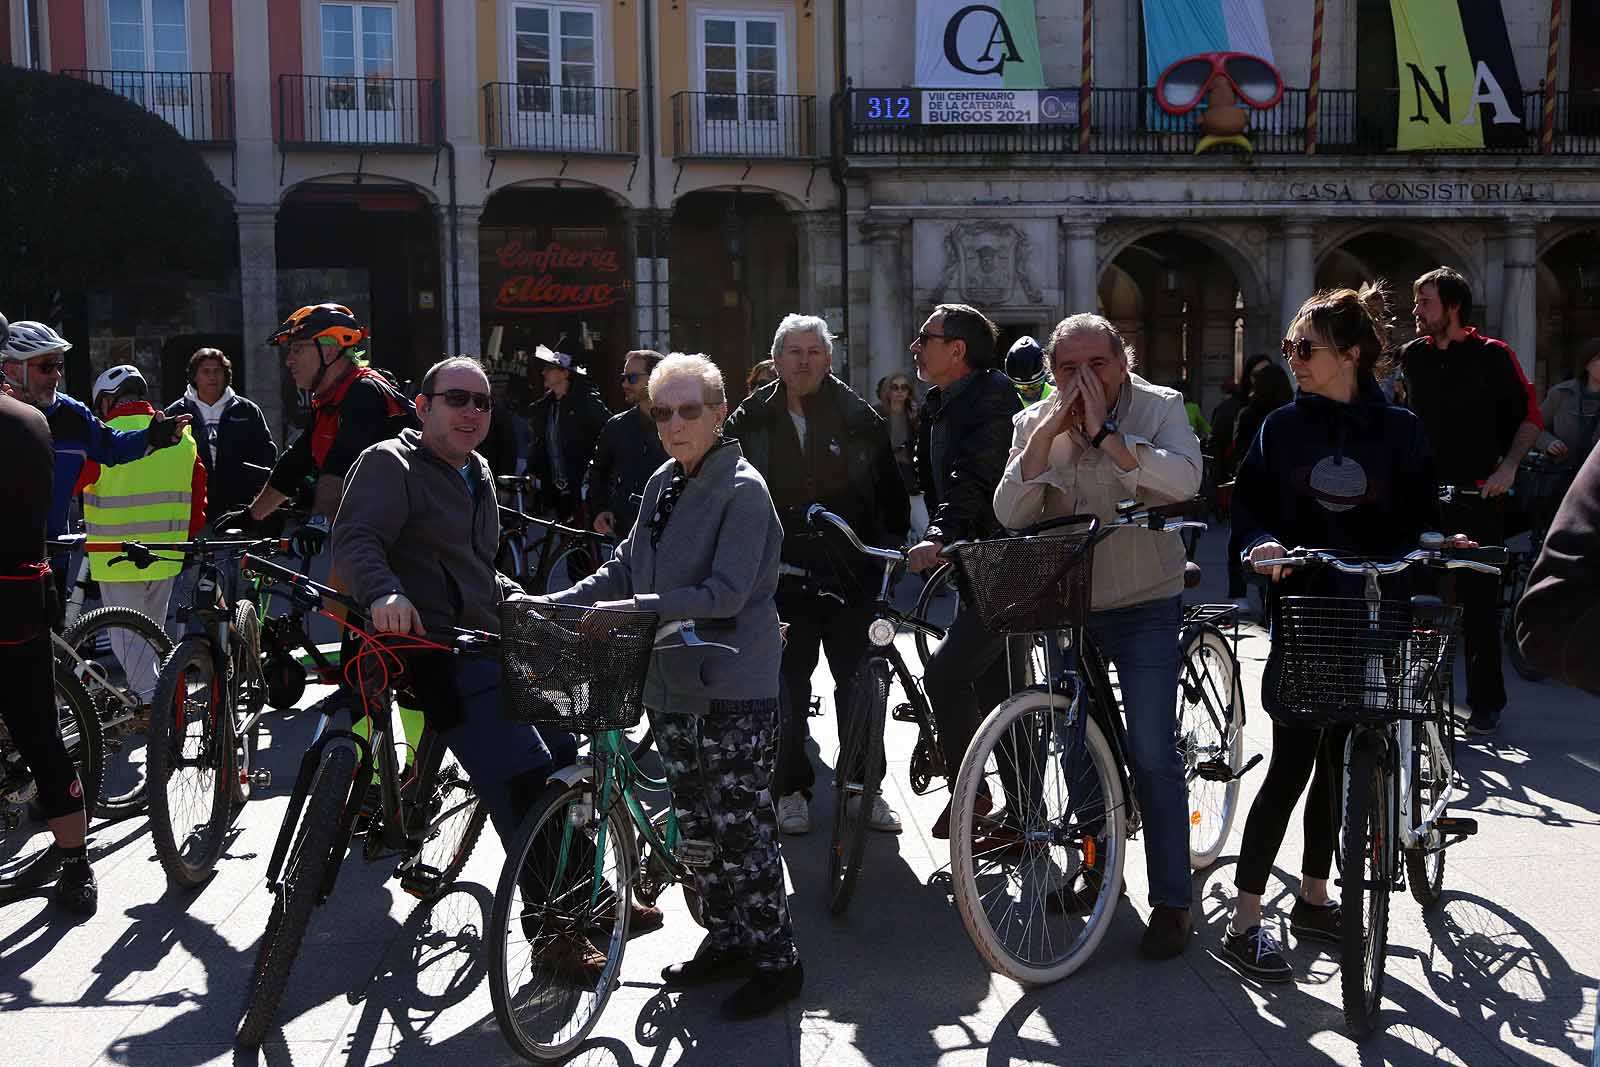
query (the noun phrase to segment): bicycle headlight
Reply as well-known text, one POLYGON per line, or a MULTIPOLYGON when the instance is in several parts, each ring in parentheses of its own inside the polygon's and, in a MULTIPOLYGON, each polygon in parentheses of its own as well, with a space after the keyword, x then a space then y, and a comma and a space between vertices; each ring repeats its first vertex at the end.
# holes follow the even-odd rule
POLYGON ((888 619, 878 618, 873 620, 868 629, 868 638, 870 643, 877 647, 887 647, 893 643, 896 633, 896 625, 888 619))

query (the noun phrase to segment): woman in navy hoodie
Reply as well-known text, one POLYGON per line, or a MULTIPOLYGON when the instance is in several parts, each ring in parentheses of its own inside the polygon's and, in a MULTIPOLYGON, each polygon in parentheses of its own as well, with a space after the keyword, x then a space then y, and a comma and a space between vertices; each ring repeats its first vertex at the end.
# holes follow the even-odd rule
MULTIPOLYGON (((1400 556, 1416 547, 1420 533, 1436 528, 1437 502, 1433 455, 1421 422, 1409 409, 1389 405, 1378 385, 1384 346, 1368 302, 1383 295, 1373 284, 1358 292, 1346 289, 1318 293, 1300 307, 1282 347, 1299 389, 1295 401, 1267 416, 1238 473, 1233 499, 1233 519, 1247 565, 1265 563, 1298 546, 1377 556, 1400 556)), ((1236 873, 1238 900, 1224 939, 1224 955, 1242 971, 1258 979, 1289 981, 1294 973, 1261 919, 1261 898, 1294 806, 1310 781, 1312 790, 1304 812, 1305 849, 1299 890, 1291 916, 1291 930, 1297 937, 1339 942, 1340 906, 1328 896, 1327 883, 1337 830, 1334 806, 1346 731, 1298 728, 1273 722, 1272 761, 1246 821, 1236 873)), ((1361 596, 1361 580, 1326 571, 1291 572, 1273 587, 1275 595, 1361 596)))

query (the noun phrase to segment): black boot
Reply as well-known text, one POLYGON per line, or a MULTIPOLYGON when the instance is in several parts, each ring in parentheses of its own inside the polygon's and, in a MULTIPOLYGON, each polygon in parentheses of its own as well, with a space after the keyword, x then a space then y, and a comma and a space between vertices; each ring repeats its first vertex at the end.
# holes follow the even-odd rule
POLYGON ((682 988, 707 984, 727 979, 748 977, 754 969, 750 954, 744 949, 719 949, 713 946, 708 936, 701 944, 692 959, 684 963, 670 965, 662 970, 662 978, 669 987, 682 988))
POLYGON ((788 967, 777 971, 758 971, 742 986, 723 1002, 722 1014, 728 1019, 747 1019, 762 1015, 798 996, 803 986, 804 976, 802 964, 797 960, 788 967))
POLYGON ((97 909, 98 895, 97 884, 85 850, 81 847, 75 850, 62 849, 63 859, 54 889, 54 900, 63 908, 77 915, 86 916, 94 914, 97 909))

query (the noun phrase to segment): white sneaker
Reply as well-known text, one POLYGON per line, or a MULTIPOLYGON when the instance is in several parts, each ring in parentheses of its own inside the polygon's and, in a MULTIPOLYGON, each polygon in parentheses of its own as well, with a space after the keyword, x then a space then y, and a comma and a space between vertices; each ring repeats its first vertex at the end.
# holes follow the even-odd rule
POLYGON ((802 835, 811 831, 811 823, 808 798, 801 792, 795 792, 780 798, 777 805, 777 816, 779 829, 782 833, 792 835, 802 835))
MULTIPOLYGON (((898 815, 890 806, 883 795, 879 794, 874 799, 870 815, 867 821, 868 828, 875 831, 898 834, 902 832, 902 824, 898 815)), ((848 801, 853 818, 860 806, 860 797, 851 797, 848 801)))

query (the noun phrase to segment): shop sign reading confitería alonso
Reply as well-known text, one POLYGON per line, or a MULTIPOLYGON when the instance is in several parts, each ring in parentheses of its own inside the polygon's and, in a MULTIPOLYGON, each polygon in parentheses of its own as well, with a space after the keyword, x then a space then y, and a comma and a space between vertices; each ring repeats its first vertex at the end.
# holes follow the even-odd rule
POLYGON ((558 240, 541 241, 534 233, 509 233, 491 253, 488 264, 500 275, 494 286, 494 311, 513 314, 544 314, 607 309, 620 302, 624 296, 619 255, 614 247, 577 248, 558 240))

